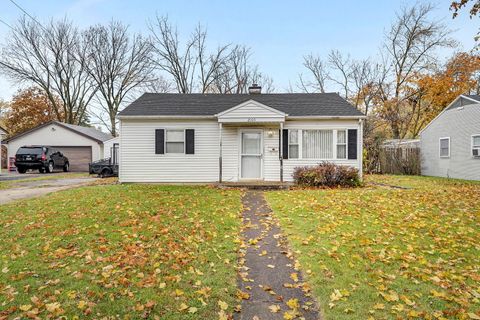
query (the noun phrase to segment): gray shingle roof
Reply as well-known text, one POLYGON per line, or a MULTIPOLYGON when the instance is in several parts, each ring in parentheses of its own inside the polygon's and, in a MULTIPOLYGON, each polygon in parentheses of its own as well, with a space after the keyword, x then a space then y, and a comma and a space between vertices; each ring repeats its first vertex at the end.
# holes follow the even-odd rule
POLYGON ((245 94, 197 94, 145 93, 119 113, 119 116, 212 116, 235 106, 249 100, 253 100, 283 112, 291 116, 351 116, 355 117, 364 115, 344 99, 335 93, 310 93, 258 94, 253 95, 245 94))
POLYGON ((57 121, 55 122, 59 124, 90 137, 96 140, 97 140, 104 142, 114 137, 111 134, 103 132, 91 127, 87 127, 70 124, 59 122, 57 121))

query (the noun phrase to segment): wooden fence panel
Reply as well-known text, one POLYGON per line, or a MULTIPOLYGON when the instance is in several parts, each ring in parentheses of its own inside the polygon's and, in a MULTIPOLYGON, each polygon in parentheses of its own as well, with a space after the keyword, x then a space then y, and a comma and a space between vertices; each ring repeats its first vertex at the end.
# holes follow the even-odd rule
POLYGON ((401 147, 395 148, 389 147, 385 147, 380 149, 379 160, 381 173, 390 174, 418 175, 420 175, 421 170, 420 165, 420 148, 416 147, 401 147))

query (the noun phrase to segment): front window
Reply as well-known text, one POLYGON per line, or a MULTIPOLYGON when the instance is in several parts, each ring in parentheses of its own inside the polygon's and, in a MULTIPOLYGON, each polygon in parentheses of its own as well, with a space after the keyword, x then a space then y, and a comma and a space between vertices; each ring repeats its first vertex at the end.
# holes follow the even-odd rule
POLYGON ((184 130, 166 130, 166 153, 184 153, 184 143, 185 139, 184 130))
POLYGON ((289 158, 294 159, 298 159, 299 157, 299 141, 298 130, 289 130, 289 135, 288 140, 289 138, 288 144, 289 148, 288 152, 289 158))
POLYGON ((302 135, 302 157, 306 159, 333 159, 333 130, 303 130, 302 135))
POLYGON ((337 159, 346 159, 347 157, 347 137, 346 130, 338 130, 337 133, 337 159))
POLYGON ((445 157, 445 158, 450 156, 450 138, 446 137, 448 138, 442 138, 438 141, 440 141, 440 157, 445 157))

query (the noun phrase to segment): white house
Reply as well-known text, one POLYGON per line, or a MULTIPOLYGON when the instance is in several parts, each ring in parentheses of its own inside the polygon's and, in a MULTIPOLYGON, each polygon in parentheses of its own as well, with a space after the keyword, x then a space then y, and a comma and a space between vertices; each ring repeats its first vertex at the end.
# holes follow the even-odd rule
POLYGON ((421 148, 421 165, 422 175, 456 178, 472 180, 480 180, 480 95, 460 95, 420 132, 421 148))
POLYGON ((119 113, 120 127, 120 167, 119 178, 121 182, 234 182, 249 180, 278 181, 291 181, 294 168, 328 161, 357 168, 362 171, 362 120, 365 116, 336 93, 309 94, 260 94, 260 87, 250 87, 252 94, 145 94, 119 113))
POLYGON ((105 133, 93 128, 69 124, 57 121, 52 121, 36 127, 20 134, 10 137, 3 142, 7 143, 8 151, 8 157, 15 157, 16 152, 21 146, 28 145, 44 145, 54 147, 60 151, 68 157, 71 171, 88 171, 88 164, 104 157, 104 148, 103 143, 113 137, 109 134, 105 133))

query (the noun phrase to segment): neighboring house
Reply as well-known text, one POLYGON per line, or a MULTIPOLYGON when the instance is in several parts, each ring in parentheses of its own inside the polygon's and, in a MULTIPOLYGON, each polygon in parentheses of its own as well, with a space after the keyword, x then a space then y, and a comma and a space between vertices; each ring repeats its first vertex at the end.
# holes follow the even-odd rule
POLYGON ((480 96, 476 95, 460 95, 420 132, 421 144, 422 175, 456 178, 474 180, 480 180, 480 96))
POLYGON ((249 180, 280 181, 291 181, 294 168, 300 166, 313 165, 326 161, 358 168, 361 174, 362 162, 362 121, 364 115, 336 93, 306 94, 261 94, 258 86, 250 87, 250 94, 145 94, 119 113, 120 127, 120 169, 119 178, 121 182, 233 182, 249 180))
POLYGON ((88 164, 93 161, 103 158, 104 154, 104 148, 103 143, 113 137, 109 134, 105 133, 93 128, 69 124, 57 121, 52 121, 36 127, 7 139, 3 142, 8 144, 8 158, 15 157, 16 152, 21 146, 28 145, 44 145, 54 147, 65 154, 69 159, 71 171, 88 171, 88 164))
POLYGON ((121 139, 117 136, 110 139, 106 141, 104 141, 104 145, 103 152, 104 150, 103 158, 114 158, 118 161, 118 151, 120 140, 121 139))
MULTIPOLYGON (((0 127, 0 141, 2 141, 4 137, 8 132, 4 128, 0 127)), ((1 144, 0 145, 0 158, 2 161, 0 161, 3 164, 3 158, 1 144)), ((2 165, 0 165, 0 173, 1 171, 2 165)))

